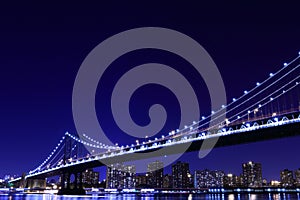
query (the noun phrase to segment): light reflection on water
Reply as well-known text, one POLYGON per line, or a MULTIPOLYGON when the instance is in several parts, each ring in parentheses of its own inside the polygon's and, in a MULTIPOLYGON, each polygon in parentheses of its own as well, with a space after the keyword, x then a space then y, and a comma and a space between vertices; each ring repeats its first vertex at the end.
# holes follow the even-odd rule
POLYGON ((0 200, 112 200, 116 199, 119 200, 123 199, 128 200, 155 200, 159 199, 168 200, 176 199, 201 200, 300 200, 299 194, 195 194, 169 195, 165 195, 143 194, 144 195, 136 194, 109 194, 103 195, 81 196, 60 196, 48 194, 22 194, 18 195, 0 195, 0 200))

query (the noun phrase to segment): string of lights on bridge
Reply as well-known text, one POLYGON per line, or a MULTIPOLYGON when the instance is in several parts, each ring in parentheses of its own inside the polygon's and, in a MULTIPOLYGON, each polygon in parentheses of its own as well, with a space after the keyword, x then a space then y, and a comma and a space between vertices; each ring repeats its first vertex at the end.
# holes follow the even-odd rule
POLYGON ((44 161, 35 169, 29 172, 30 174, 35 172, 41 170, 41 169, 49 160, 54 154, 58 149, 64 141, 65 140, 65 136, 62 137, 62 138, 56 146, 44 161))
MULTIPOLYGON (((272 86, 297 69, 300 65, 298 65, 285 74, 281 76, 273 82, 266 87, 250 96, 257 88, 262 88, 262 86, 270 80, 277 76, 281 72, 295 62, 300 56, 300 51, 298 57, 288 63, 284 63, 282 68, 275 73, 270 73, 268 78, 260 83, 258 81, 255 87, 248 91, 246 89, 244 92, 239 98, 233 98, 231 102, 226 105, 222 105, 220 109, 216 111, 212 111, 210 115, 206 116, 202 116, 199 121, 194 121, 192 124, 181 129, 177 129, 176 131, 171 131, 167 137, 171 137, 170 138, 176 134, 186 134, 195 133, 192 131, 197 131, 209 123, 212 123, 207 119, 215 120, 229 113, 238 108, 244 104, 272 86), (242 100, 245 96, 249 97, 243 101, 232 108, 223 113, 228 107, 242 100), (222 113, 219 115, 217 114, 222 113)), ((82 134, 84 138, 90 141, 90 142, 85 141, 73 135, 66 132, 64 137, 61 139, 57 145, 45 160, 35 169, 29 172, 29 174, 33 174, 38 171, 42 171, 47 165, 45 164, 51 163, 56 157, 62 149, 62 144, 65 140, 65 137, 68 137, 79 143, 93 148, 110 150, 113 149, 120 149, 120 147, 106 145, 92 138, 85 134, 82 134), (54 156, 55 152, 57 154, 54 156)), ((296 87, 300 83, 297 82, 288 88, 284 88, 290 85, 297 80, 300 76, 298 76, 265 97, 257 101, 257 105, 251 105, 239 112, 234 115, 227 118, 226 120, 229 124, 237 121, 242 118, 247 116, 252 109, 262 108, 264 106, 275 100, 281 96, 285 93, 290 91, 296 87), (277 95, 275 94, 280 93, 277 95), (265 102, 263 101, 268 100, 265 102)), ((50 167, 60 165, 63 156, 62 156, 50 167)), ((220 129, 220 124, 215 124, 212 128, 219 126, 220 129)), ((132 145, 128 145, 125 147, 134 147, 133 143, 132 145)), ((166 136, 161 136, 163 140, 166 136)), ((72 150, 73 151, 76 146, 74 146, 72 150)), ((125 148, 122 145, 121 149, 125 148)), ((203 130, 208 132, 210 130, 203 130)), ((276 118, 274 121, 276 122, 276 118)), ((151 140, 148 141, 151 142, 151 140)), ((145 144, 145 142, 142 143, 145 144)))
MULTIPOLYGON (((84 141, 73 135, 67 132, 66 131, 66 135, 70 137, 71 139, 75 140, 75 141, 88 146, 99 149, 117 149, 117 147, 107 145, 101 144, 97 144, 99 145, 94 144, 84 141)), ((87 137, 91 139, 89 136, 85 135, 85 137, 87 137)))
MULTIPOLYGON (((284 85, 267 96, 256 102, 258 106, 252 105, 245 108, 243 110, 228 118, 226 120, 228 124, 237 121, 242 118, 246 116, 252 112, 250 110, 260 109, 264 106, 268 104, 277 99, 285 93, 290 91, 296 87, 296 86, 300 83, 295 81, 300 78, 300 75, 290 81, 284 85), (289 88, 285 89, 284 89, 286 86, 290 85, 294 82, 296 83, 289 88), (282 91, 280 94, 274 97, 271 96, 281 91, 282 91), (261 103, 268 98, 269 100, 264 103, 261 103), (246 114, 243 114, 244 113, 246 114)), ((210 122, 207 122, 198 126, 194 127, 190 130, 198 129, 209 123, 210 122)), ((217 124, 208 128, 214 128, 218 126, 220 126, 220 124, 217 124)), ((296 66, 299 67, 300 65, 296 66)), ((258 94, 257 92, 256 94, 258 94)))
MULTIPOLYGON (((237 102, 246 96, 248 96, 255 90, 260 87, 262 87, 262 85, 268 81, 273 78, 297 60, 300 56, 298 53, 298 57, 297 57, 290 62, 289 63, 285 63, 283 64, 283 68, 279 69, 276 73, 270 73, 268 78, 262 82, 261 83, 257 82, 255 87, 248 91, 244 89, 244 93, 238 98, 233 98, 232 102, 226 105, 222 105, 220 109, 216 111, 212 111, 210 115, 206 116, 202 116, 201 120, 197 121, 194 121, 191 125, 187 126, 186 127, 185 125, 183 129, 178 129, 169 133, 170 136, 175 134, 176 133, 178 134, 193 130, 196 128, 200 128, 218 119, 223 116, 242 105, 244 103, 248 101, 256 96, 262 92, 258 93, 252 97, 245 100, 230 110, 226 111, 226 113, 221 111, 223 111, 233 104, 237 102), (210 118, 211 118, 211 121, 208 121, 200 126, 196 126, 199 124, 206 121, 206 120, 210 118), (220 116, 216 114, 221 113, 220 116)), ((286 74, 280 77, 278 81, 285 77, 293 71, 297 69, 300 66, 298 65, 286 74)), ((271 83, 271 85, 274 85, 276 83, 271 83)), ((218 127, 218 124, 214 125, 218 127)), ((270 86, 266 87, 268 88, 272 86, 270 86)), ((274 98, 271 99, 274 100, 274 98)), ((247 112, 248 108, 246 111, 247 112)))

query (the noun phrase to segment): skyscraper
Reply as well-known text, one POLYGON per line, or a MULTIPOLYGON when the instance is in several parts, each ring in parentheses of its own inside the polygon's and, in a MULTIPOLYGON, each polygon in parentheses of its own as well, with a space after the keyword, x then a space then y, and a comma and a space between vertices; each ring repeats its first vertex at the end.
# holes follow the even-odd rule
POLYGON ((294 173, 295 175, 295 185, 296 187, 300 187, 300 168, 294 171, 296 172, 294 173))
POLYGON ((135 178, 136 174, 136 170, 135 165, 126 165, 128 166, 124 166, 123 180, 124 184, 123 183, 123 188, 127 188, 132 189, 130 188, 135 188, 136 183, 135 178))
POLYGON ((164 169, 163 162, 159 161, 155 161, 153 162, 148 164, 147 170, 148 180, 148 185, 154 188, 163 188, 163 181, 164 169))
POLYGON ((173 184, 173 188, 188 188, 190 185, 190 180, 189 182, 190 177, 189 164, 187 163, 183 163, 179 161, 177 163, 172 165, 172 172, 173 184))
POLYGON ((242 174, 241 176, 238 176, 230 173, 226 175, 225 175, 223 179, 223 186, 226 187, 239 187, 244 186, 243 182, 243 178, 242 174))
POLYGON ((172 188, 173 187, 172 180, 172 175, 168 174, 166 174, 165 176, 164 174, 163 184, 163 188, 172 188))
POLYGON ((255 163, 251 161, 247 162, 242 165, 243 169, 243 178, 244 186, 247 187, 261 187, 262 185, 262 170, 261 163, 255 163))
POLYGON ((135 178, 136 183, 137 184, 135 184, 137 188, 141 188, 149 186, 147 184, 147 178, 148 178, 147 176, 143 174, 138 174, 140 175, 136 175, 136 180, 135 178))
POLYGON ((117 188, 121 189, 126 188, 133 188, 135 187, 135 183, 136 169, 134 165, 125 165, 122 163, 115 163, 117 164, 112 164, 107 167, 107 176, 106 181, 107 179, 106 186, 108 188, 117 188))
POLYGON ((294 185, 293 172, 293 171, 286 169, 282 170, 280 173, 281 185, 284 187, 292 187, 294 185))
POLYGON ((211 171, 207 169, 203 170, 196 170, 194 174, 194 187, 197 188, 204 188, 219 187, 223 187, 223 183, 224 173, 223 171, 219 171, 217 170, 211 171))
POLYGON ((117 164, 112 164, 108 166, 107 165, 106 184, 106 188, 123 188, 123 171, 124 165, 121 163, 115 163, 117 164))
POLYGON ((83 184, 88 186, 91 187, 96 187, 98 185, 99 181, 99 172, 92 171, 94 170, 92 169, 89 169, 85 170, 82 174, 82 182, 83 184))

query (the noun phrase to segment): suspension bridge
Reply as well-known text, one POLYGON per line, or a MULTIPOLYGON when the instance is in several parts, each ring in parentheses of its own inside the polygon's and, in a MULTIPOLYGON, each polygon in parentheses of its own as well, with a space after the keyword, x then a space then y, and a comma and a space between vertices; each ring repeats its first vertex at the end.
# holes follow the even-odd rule
POLYGON ((75 176, 73 193, 83 193, 82 180, 82 172, 88 169, 104 165, 104 163, 115 163, 148 158, 149 156, 148 152, 153 152, 160 150, 160 156, 171 154, 182 153, 180 147, 188 144, 186 151, 198 151, 204 141, 219 139, 214 147, 219 147, 279 138, 300 135, 300 51, 298 56, 289 62, 284 64, 276 73, 270 73, 264 81, 256 82, 254 87, 250 91, 245 90, 241 96, 233 99, 226 105, 221 105, 219 109, 211 112, 209 116, 199 116, 200 120, 192 122, 191 124, 179 129, 174 130, 157 138, 148 138, 129 145, 110 145, 104 144, 94 138, 91 138, 88 133, 79 136, 75 134, 65 133, 57 145, 49 155, 39 166, 20 177, 10 181, 20 187, 26 187, 26 180, 39 180, 55 176, 60 176, 61 180, 61 194, 70 193, 71 175, 75 176), (89 148, 88 152, 85 147, 89 148))

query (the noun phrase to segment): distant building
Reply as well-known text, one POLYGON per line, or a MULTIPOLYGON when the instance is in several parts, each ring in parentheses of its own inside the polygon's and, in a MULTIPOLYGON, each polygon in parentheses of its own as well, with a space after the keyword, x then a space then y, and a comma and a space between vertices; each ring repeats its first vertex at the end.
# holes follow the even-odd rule
POLYGON ((295 173, 295 185, 296 187, 300 187, 300 168, 296 170, 295 169, 294 175, 295 173))
POLYGON ((281 186, 286 187, 292 187, 294 184, 293 173, 294 172, 287 169, 285 169, 280 172, 281 186))
POLYGON ((172 174, 173 188, 186 188, 190 187, 190 177, 189 164, 178 161, 177 163, 172 165, 172 174))
POLYGON ((107 188, 116 188, 120 189, 127 188, 135 188, 136 182, 135 178, 136 174, 136 169, 134 165, 125 165, 122 163, 115 163, 117 164, 112 164, 107 167, 106 187, 107 188))
POLYGON ((242 175, 240 176, 238 176, 230 173, 226 175, 224 175, 223 180, 223 186, 226 187, 239 187, 244 186, 243 181, 242 175))
POLYGON ((243 170, 243 178, 244 186, 247 187, 262 187, 262 170, 261 163, 255 163, 251 161, 250 161, 246 163, 245 162, 242 166, 243 170))
POLYGON ((270 186, 274 187, 278 187, 282 184, 278 181, 276 180, 271 180, 270 182, 270 186))
POLYGON ((123 188, 123 171, 124 165, 121 163, 115 163, 117 164, 112 164, 108 166, 107 165, 106 184, 106 188, 123 188))
POLYGON ((130 188, 135 188, 136 183, 135 179, 136 173, 136 169, 134 165, 127 165, 129 166, 124 166, 123 179, 123 188, 127 188, 132 189, 130 188))
POLYGON ((225 175, 223 171, 217 171, 219 170, 211 171, 207 169, 203 170, 196 170, 194 174, 194 188, 204 188, 219 187, 223 187, 223 181, 224 175, 225 175))
POLYGON ((87 186, 94 187, 96 187, 98 185, 99 181, 99 172, 92 171, 94 170, 92 169, 89 169, 85 170, 82 174, 82 183, 87 186))
POLYGON ((148 186, 147 183, 147 176, 144 174, 138 174, 140 175, 136 175, 136 180, 135 178, 136 182, 136 187, 139 188, 143 188, 148 186))
POLYGON ((173 187, 172 180, 172 175, 168 174, 166 174, 165 176, 164 174, 163 184, 163 188, 172 188, 173 187))
POLYGON ((148 164, 147 171, 147 180, 148 180, 147 184, 152 187, 155 188, 161 188, 163 187, 163 183, 164 169, 163 162, 159 161, 155 161, 153 162, 148 164))

